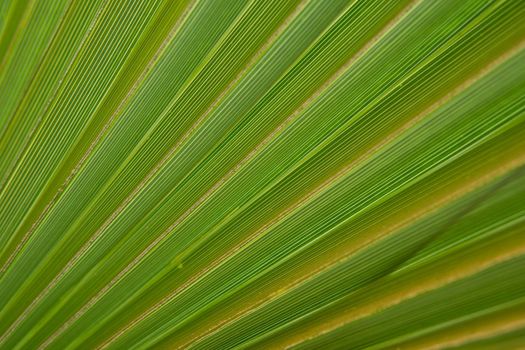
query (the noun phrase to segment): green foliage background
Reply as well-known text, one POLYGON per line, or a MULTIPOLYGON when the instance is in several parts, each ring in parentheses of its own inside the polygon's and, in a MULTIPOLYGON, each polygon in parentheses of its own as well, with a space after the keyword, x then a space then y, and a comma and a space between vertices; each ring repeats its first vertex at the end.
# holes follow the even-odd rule
POLYGON ((0 349, 142 349, 146 348, 245 349, 517 349, 525 345, 525 3, 521 0, 176 0, 1 0, 0 5, 0 349))

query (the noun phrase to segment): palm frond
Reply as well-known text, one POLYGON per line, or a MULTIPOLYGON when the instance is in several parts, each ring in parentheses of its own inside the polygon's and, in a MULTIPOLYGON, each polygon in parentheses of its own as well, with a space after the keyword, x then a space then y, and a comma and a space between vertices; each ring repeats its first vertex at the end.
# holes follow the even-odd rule
POLYGON ((458 1, 306 0, 4 0, 0 5, 0 349, 140 349, 144 348, 249 349, 454 349, 515 348, 525 344, 525 23, 525 4, 519 0, 458 1))

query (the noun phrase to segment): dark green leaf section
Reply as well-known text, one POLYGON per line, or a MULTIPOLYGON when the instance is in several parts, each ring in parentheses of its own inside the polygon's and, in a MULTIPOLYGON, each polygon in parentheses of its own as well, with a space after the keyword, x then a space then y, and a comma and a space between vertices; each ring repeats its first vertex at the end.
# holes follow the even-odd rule
POLYGON ((364 319, 340 328, 335 331, 306 342, 296 348, 315 349, 321 347, 334 348, 361 348, 370 347, 384 340, 406 332, 414 332, 422 328, 429 327, 436 323, 488 308, 511 299, 516 299, 524 296, 523 289, 524 278, 519 272, 520 267, 525 263, 524 258, 520 257, 500 264, 468 278, 454 283, 438 291, 432 292, 393 308, 382 311, 377 316, 364 319), (394 322, 398 317, 403 317, 404 322, 394 322))

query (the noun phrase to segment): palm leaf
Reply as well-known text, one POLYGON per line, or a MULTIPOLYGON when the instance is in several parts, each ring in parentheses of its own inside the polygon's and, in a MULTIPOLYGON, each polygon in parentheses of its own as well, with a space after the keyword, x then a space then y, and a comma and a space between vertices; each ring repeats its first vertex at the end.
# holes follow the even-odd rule
POLYGON ((234 348, 361 349, 515 348, 525 344, 525 64, 525 6, 521 0, 458 1, 300 0, 124 0, 4 0, 0 6, 0 349, 105 349, 166 348, 226 349, 234 348))

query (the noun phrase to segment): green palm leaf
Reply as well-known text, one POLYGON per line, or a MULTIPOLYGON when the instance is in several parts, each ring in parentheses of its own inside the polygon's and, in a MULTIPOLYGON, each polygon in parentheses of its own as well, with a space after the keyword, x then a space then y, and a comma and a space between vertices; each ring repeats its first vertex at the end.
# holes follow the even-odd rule
POLYGON ((525 347, 525 21, 525 4, 519 0, 412 1, 350 0, 122 0, 5 0, 0 3, 0 349, 120 349, 165 348, 226 349, 234 348, 361 349, 496 349, 525 347))

